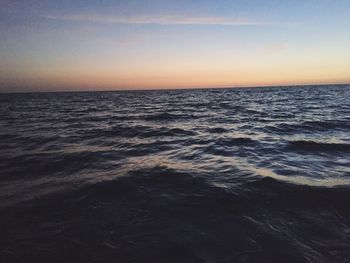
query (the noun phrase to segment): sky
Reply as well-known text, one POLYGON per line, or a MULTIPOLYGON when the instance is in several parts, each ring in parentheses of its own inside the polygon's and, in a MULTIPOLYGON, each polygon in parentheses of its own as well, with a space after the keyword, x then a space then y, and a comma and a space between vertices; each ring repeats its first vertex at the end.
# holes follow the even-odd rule
POLYGON ((227 87, 337 83, 350 83, 350 0, 214 0, 179 0, 175 1, 161 0, 123 0, 117 1, 105 0, 93 1, 89 0, 63 1, 28 0, 24 1, 0 0, 0 91, 45 91, 186 88, 227 87))

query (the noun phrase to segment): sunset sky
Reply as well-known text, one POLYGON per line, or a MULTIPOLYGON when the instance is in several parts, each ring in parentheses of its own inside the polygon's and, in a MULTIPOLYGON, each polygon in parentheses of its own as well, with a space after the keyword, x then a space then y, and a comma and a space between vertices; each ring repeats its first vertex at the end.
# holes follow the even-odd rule
POLYGON ((350 0, 242 0, 220 1, 197 0, 187 1, 150 0, 96 1, 83 0, 73 1, 17 1, 1 0, 0 8, 0 91, 32 91, 139 89, 217 87, 335 83, 350 83, 350 0))

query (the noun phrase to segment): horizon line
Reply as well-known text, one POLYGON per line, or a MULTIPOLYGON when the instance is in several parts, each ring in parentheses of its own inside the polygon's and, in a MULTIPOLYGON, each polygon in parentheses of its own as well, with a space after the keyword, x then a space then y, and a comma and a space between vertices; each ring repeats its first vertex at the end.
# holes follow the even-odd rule
POLYGON ((258 86, 254 85, 250 86, 234 86, 212 87, 197 87, 187 88, 183 87, 175 88, 161 88, 155 89, 157 88, 151 89, 146 88, 130 89, 116 89, 94 90, 55 90, 49 91, 50 90, 43 91, 45 90, 29 91, 1 91, 0 89, 0 94, 21 94, 44 93, 79 93, 102 92, 131 92, 154 91, 163 91, 186 90, 205 90, 228 89, 247 89, 270 88, 287 88, 302 87, 325 86, 345 86, 350 85, 350 81, 349 83, 331 83, 309 84, 303 84, 273 85, 262 85, 258 86))

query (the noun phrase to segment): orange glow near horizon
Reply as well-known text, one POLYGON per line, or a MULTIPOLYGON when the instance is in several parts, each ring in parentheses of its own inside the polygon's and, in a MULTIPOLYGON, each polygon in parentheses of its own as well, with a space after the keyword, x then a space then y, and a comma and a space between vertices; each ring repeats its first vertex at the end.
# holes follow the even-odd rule
POLYGON ((138 68, 132 68, 128 70, 114 70, 114 67, 108 68, 104 67, 90 68, 86 66, 73 67, 68 65, 60 70, 48 68, 31 72, 27 75, 21 74, 22 78, 17 78, 12 82, 13 86, 28 86, 33 85, 39 90, 44 90, 48 88, 53 91, 66 90, 91 90, 156 89, 189 88, 207 88, 261 86, 290 85, 341 83, 350 83, 349 70, 344 66, 341 71, 337 67, 325 66, 318 69, 314 67, 297 68, 297 65, 293 67, 287 65, 281 66, 272 64, 249 66, 238 65, 235 67, 231 65, 221 65, 222 68, 216 67, 216 63, 211 69, 209 64, 202 67, 192 67, 174 63, 172 65, 156 66, 152 64, 144 69, 138 68))

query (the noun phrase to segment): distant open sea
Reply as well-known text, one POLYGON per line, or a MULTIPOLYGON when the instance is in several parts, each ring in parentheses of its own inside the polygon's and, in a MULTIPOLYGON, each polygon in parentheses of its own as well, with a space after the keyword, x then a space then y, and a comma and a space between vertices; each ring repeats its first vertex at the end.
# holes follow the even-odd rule
POLYGON ((219 263, 248 262, 350 262, 350 85, 327 85, 321 86, 277 87, 230 89, 53 93, 0 94, 0 262, 116 262, 120 263, 141 262, 215 262, 219 263))

